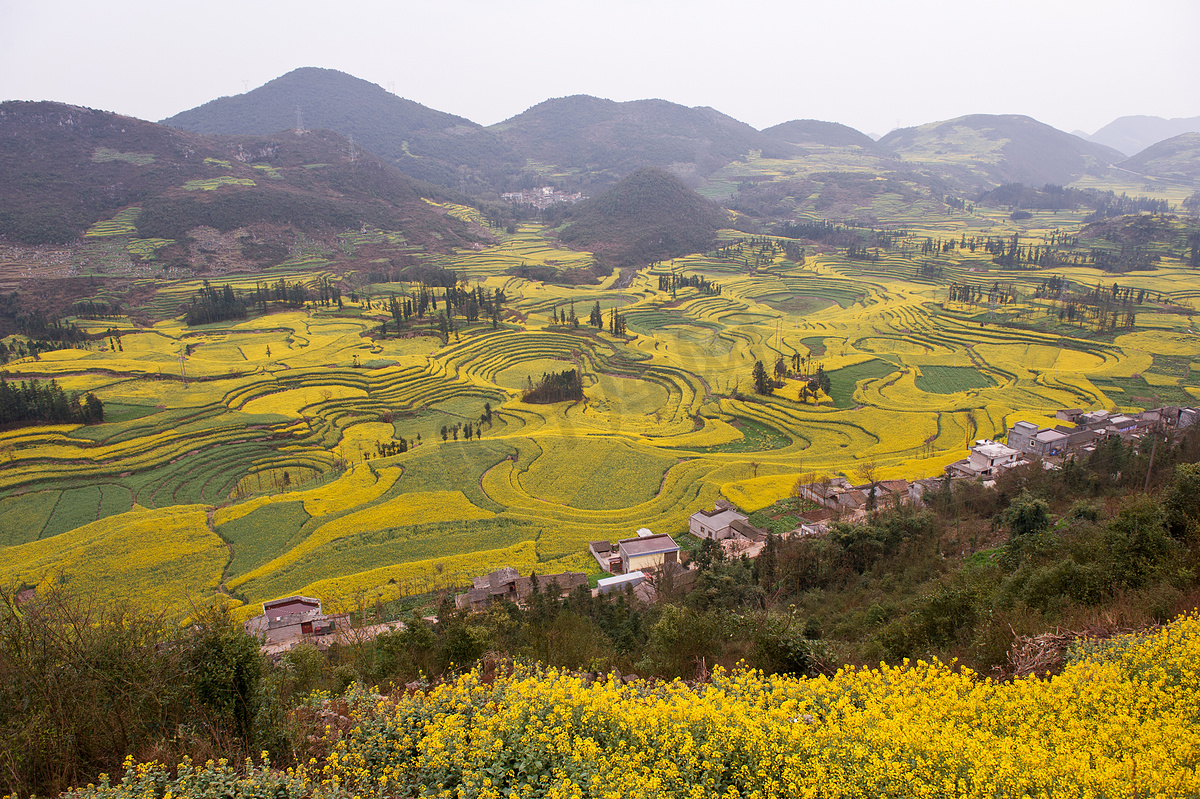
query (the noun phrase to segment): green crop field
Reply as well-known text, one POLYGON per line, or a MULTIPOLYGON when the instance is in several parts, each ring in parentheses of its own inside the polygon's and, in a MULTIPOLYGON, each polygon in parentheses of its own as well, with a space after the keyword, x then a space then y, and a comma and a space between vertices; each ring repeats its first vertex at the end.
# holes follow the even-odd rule
MULTIPOLYGON (((429 256, 394 232, 362 228, 326 242, 298 241, 269 277, 309 285, 342 281, 342 306, 316 304, 189 328, 179 315, 204 284, 152 274, 140 285, 145 305, 126 318, 73 321, 98 336, 87 348, 54 351, 6 363, 8 381, 57 379, 67 390, 94 391, 108 409, 105 423, 0 430, 0 578, 19 585, 71 579, 101 594, 135 595, 177 610, 224 595, 246 615, 279 594, 309 593, 340 607, 466 583, 470 577, 505 564, 539 572, 596 569, 585 543, 634 535, 639 528, 683 534, 690 514, 724 496, 779 529, 795 525, 797 508, 781 505, 801 474, 852 477, 865 460, 876 464, 882 477, 936 476, 973 438, 998 437, 1017 419, 1045 420, 1059 407, 1126 409, 1200 403, 1200 346, 1192 319, 1200 278, 1168 247, 1152 269, 1115 276, 1078 263, 1061 269, 1004 268, 986 253, 957 249, 921 256, 926 237, 1011 236, 1016 229, 1006 214, 989 210, 933 215, 884 191, 873 200, 880 219, 904 229, 877 260, 851 260, 842 249, 808 247, 802 265, 787 259, 770 238, 723 231, 727 251, 696 254, 638 271, 619 289, 616 273, 596 284, 562 285, 516 277, 523 265, 551 275, 592 266, 592 254, 562 250, 539 225, 522 224, 491 246, 429 256), (464 288, 504 292, 507 299, 497 324, 455 317, 455 330, 441 336, 434 318, 410 324, 401 337, 385 302, 392 295, 411 296, 416 285, 337 272, 330 260, 335 253, 366 252, 372 266, 389 253, 457 271, 464 288), (1099 284, 1155 292, 1155 300, 1132 303, 1117 330, 1098 330, 1096 321, 1063 318, 1061 305, 1038 294, 1050 276, 1083 291, 1099 284), (581 374, 582 400, 530 405, 521 396, 545 374, 574 369, 581 374), (793 365, 793 355, 803 362, 769 397, 753 393, 754 363, 793 365), (708 277, 721 292, 658 291, 658 276, 669 272, 708 277), (802 391, 819 366, 830 379, 829 394, 802 391), (606 325, 614 308, 623 313, 628 332, 613 336, 606 325), (595 302, 603 309, 605 329, 586 325, 595 302), (952 284, 981 291, 966 302, 949 290, 952 284), (574 307, 579 328, 554 320, 574 307), (993 286, 1016 298, 988 301, 993 286), (119 330, 120 347, 102 334, 119 330)), ((130 207, 88 229, 88 244, 149 259, 169 241, 131 238, 139 208, 130 207)), ((788 164, 755 158, 714 175, 705 191, 716 194, 754 176, 779 177, 788 164)), ((1079 229, 1078 215, 1040 215, 1021 235, 1039 244, 1056 227, 1079 229)), ((212 281, 248 293, 264 276, 249 270, 212 281)), ((215 177, 183 188, 211 190, 246 179, 215 177)), ((446 205, 447 212, 478 223, 475 209, 446 205)), ((815 196, 794 199, 808 219, 815 196)))
POLYGON ((950 366, 928 365, 921 368, 921 373, 915 380, 917 388, 931 393, 946 394, 978 388, 986 388, 996 384, 992 380, 975 368, 966 366, 950 366))

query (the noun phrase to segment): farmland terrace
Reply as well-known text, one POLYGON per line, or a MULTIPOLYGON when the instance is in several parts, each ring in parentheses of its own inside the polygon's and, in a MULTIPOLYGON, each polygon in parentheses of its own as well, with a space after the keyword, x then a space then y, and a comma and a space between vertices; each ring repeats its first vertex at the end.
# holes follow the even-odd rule
MULTIPOLYGON (((104 424, 22 427, 0 431, 0 581, 33 586, 58 581, 185 612, 192 602, 222 598, 250 615, 262 600, 293 594, 319 597, 333 608, 458 585, 501 564, 528 572, 596 571, 586 542, 625 538, 641 527, 675 535, 686 530, 688 515, 723 498, 751 513, 789 495, 802 475, 848 476, 873 463, 880 479, 937 476, 977 438, 999 438, 1018 418, 1045 425, 1058 407, 1125 409, 1200 402, 1200 350, 1190 316, 1200 283, 1178 243, 1164 242, 1149 267, 1114 277, 1083 256, 1106 243, 1065 241, 1061 231, 1082 229, 1077 212, 1039 212, 1019 229, 1001 210, 981 209, 903 220, 886 246, 851 250, 724 230, 717 248, 641 268, 618 290, 616 272, 599 284, 576 286, 514 276, 519 267, 542 266, 552 275, 591 264, 590 254, 564 250, 537 224, 518 224, 490 245, 426 254, 379 230, 348 235, 341 248, 453 271, 459 288, 448 319, 444 289, 406 280, 402 271, 371 281, 367 261, 348 271, 329 247, 298 251, 271 271, 271 281, 305 287, 308 302, 256 301, 244 317, 189 327, 178 313, 204 285, 193 277, 145 279, 137 314, 68 318, 91 336, 80 345, 7 361, 7 381, 54 380, 67 391, 94 392, 108 411, 104 424), (520 397, 544 376, 570 369, 583 374, 582 401, 529 405, 520 397), (1063 256, 1046 269, 1025 257, 1052 244, 1063 256), (754 392, 756 361, 774 378, 771 394, 754 392), (416 309, 423 288, 437 305, 416 309), (828 390, 813 388, 818 370, 828 378, 828 390)), ((84 278, 95 265, 87 246, 50 253, 9 248, 0 277, 8 282, 56 268, 84 278)), ((231 264, 213 282, 253 298, 263 277, 231 264)), ((120 253, 137 233, 119 213, 87 240, 111 241, 120 253)), ((474 210, 446 205, 468 222, 474 210)), ((101 280, 91 300, 107 300, 101 280)))

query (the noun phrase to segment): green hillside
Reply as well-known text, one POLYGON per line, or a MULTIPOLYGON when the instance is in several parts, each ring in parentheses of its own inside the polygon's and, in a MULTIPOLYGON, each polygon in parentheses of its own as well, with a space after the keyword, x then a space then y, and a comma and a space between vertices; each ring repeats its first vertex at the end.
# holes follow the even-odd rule
POLYGON ((1118 165, 1121 169, 1156 177, 1193 182, 1200 179, 1200 132, 1187 132, 1154 144, 1118 165))
POLYGON ((570 223, 560 234, 560 239, 570 245, 591 251, 614 266, 627 266, 672 258, 707 249, 715 239, 717 230, 726 225, 727 212, 696 194, 674 175, 659 169, 643 167, 604 193, 582 204, 571 217, 570 223))
POLYGON ((785 122, 762 130, 763 134, 783 142, 800 146, 813 144, 836 147, 858 147, 864 151, 886 156, 886 152, 881 148, 870 137, 851 127, 838 123, 808 119, 785 122))
POLYGON ((1122 160, 1122 153, 1058 130, 1026 116, 977 114, 893 131, 879 140, 878 145, 931 176, 939 178, 958 190, 971 190, 1008 183, 1021 183, 1038 186, 1048 183, 1066 184, 1090 171, 1099 171, 1122 160))

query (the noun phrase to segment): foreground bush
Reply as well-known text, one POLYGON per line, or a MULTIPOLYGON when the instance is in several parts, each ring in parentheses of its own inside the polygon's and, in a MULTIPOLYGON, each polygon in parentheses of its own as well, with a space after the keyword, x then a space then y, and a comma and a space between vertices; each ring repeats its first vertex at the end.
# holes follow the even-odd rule
POLYGON ((328 755, 304 769, 282 774, 257 765, 239 778, 226 765, 188 766, 172 781, 161 767, 129 764, 123 783, 83 789, 79 799, 126 799, 150 794, 180 797, 218 795, 277 797, 311 795, 489 797, 510 796, 590 797, 1031 796, 1196 795, 1200 790, 1200 670, 1200 616, 1191 615, 1152 633, 1077 646, 1072 663, 1058 677, 998 683, 936 663, 840 671, 831 678, 764 677, 754 672, 716 675, 710 684, 623 682, 611 677, 593 683, 574 674, 520 668, 489 683, 478 670, 430 691, 388 698, 365 694, 351 697, 349 715, 326 726, 328 755))

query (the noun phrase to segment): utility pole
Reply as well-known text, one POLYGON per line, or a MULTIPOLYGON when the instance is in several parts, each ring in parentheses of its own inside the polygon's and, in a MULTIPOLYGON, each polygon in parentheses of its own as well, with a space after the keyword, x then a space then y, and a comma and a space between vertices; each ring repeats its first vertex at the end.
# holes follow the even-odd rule
POLYGON ((1152 447, 1145 481, 1143 491, 1143 493, 1148 493, 1156 450, 1158 435, 1156 429, 1153 434, 1152 447))

